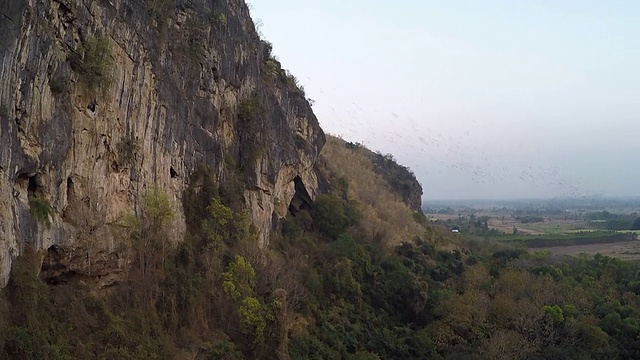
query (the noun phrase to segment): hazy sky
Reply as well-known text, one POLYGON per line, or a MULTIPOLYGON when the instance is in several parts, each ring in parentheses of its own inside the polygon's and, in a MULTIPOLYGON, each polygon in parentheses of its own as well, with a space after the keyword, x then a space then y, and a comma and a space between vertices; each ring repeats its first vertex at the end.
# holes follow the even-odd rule
POLYGON ((324 130, 384 153, 392 153, 400 163, 413 169, 424 188, 424 199, 509 198, 640 195, 640 1, 543 0, 449 1, 408 0, 389 1, 369 0, 250 0, 253 16, 265 38, 274 44, 274 54, 302 83, 324 130))

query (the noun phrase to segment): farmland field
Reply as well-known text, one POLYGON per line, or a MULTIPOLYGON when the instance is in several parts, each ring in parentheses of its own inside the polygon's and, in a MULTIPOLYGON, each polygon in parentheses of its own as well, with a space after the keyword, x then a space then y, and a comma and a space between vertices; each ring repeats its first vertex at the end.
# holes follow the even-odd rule
POLYGON ((592 256, 598 253, 608 256, 616 257, 625 260, 640 261, 640 241, 634 240, 636 241, 631 241, 615 243, 588 244, 584 245, 558 246, 536 249, 537 250, 548 250, 555 255, 577 255, 584 254, 588 256, 592 256))
POLYGON ((568 200, 556 202, 534 201, 495 201, 439 204, 440 207, 429 208, 426 214, 431 221, 457 231, 461 234, 480 239, 491 239, 508 243, 524 245, 534 251, 542 249, 549 249, 555 254, 563 255, 584 253, 592 255, 599 252, 608 255, 626 259, 640 260, 640 230, 626 230, 638 228, 640 223, 640 203, 633 200, 598 200, 590 199, 585 201, 575 200, 568 200))
POLYGON ((505 220, 493 218, 489 222, 489 226, 506 233, 512 233, 514 227, 518 232, 524 234, 539 235, 547 233, 564 233, 584 229, 586 225, 584 221, 578 220, 552 220, 544 222, 536 223, 523 224, 513 219, 507 219, 505 220))

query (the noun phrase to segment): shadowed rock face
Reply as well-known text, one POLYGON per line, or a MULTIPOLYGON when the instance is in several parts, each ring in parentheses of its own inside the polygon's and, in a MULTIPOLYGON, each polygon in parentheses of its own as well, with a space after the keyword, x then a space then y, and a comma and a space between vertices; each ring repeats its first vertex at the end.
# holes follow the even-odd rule
MULTIPOLYGON (((272 219, 285 216, 296 191, 315 198, 318 180, 313 166, 326 139, 303 93, 271 62, 266 48, 257 35, 246 5, 243 0, 55 0, 49 1, 15 0, 0 2, 0 178, 0 282, 6 283, 11 261, 28 243, 39 249, 49 249, 46 268, 62 274, 61 263, 79 276, 102 276, 118 272, 126 261, 114 224, 123 216, 138 211, 137 199, 153 185, 170 195, 181 215, 181 198, 190 172, 202 163, 210 166, 222 184, 228 177, 240 175, 246 184, 243 196, 254 223, 261 232, 264 247, 272 219), (98 42, 104 47, 98 52, 90 45, 98 42), (50 205, 50 211, 37 211, 50 205)), ((176 241, 184 234, 184 216, 180 215, 174 227, 176 241)))

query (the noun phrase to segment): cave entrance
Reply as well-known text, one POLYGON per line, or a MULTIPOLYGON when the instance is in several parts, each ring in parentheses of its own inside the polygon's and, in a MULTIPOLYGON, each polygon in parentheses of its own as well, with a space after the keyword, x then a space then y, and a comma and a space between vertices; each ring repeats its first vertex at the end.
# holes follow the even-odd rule
POLYGON ((15 188, 21 191, 26 191, 28 195, 28 198, 38 197, 42 195, 43 188, 42 181, 39 174, 36 173, 34 174, 21 173, 18 177, 15 182, 15 188))
POLYGON ((293 181, 294 182, 295 192, 293 197, 288 208, 290 214, 294 216, 302 210, 310 210, 313 202, 300 176, 296 176, 293 181))
POLYGON ((78 276, 77 272, 70 269, 69 268, 65 261, 68 254, 63 248, 53 245, 47 249, 47 251, 42 263, 40 274, 40 278, 49 285, 56 285, 67 284, 75 280, 78 276))
POLYGON ((73 181, 69 176, 67 179, 67 202, 69 202, 75 199, 75 189, 73 181))

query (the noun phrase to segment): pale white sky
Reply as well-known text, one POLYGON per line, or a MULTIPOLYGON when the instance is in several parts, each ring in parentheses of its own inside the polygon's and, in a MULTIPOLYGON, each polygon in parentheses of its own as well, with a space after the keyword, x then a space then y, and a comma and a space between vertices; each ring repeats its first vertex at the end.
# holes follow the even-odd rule
POLYGON ((424 188, 424 199, 518 198, 640 195, 640 55, 640 1, 469 0, 465 1, 400 0, 396 1, 365 0, 251 0, 252 14, 265 38, 274 44, 274 53, 286 68, 299 78, 309 97, 315 100, 314 110, 326 132, 340 135, 347 140, 361 142, 374 150, 393 154, 399 162, 413 169, 424 188))

